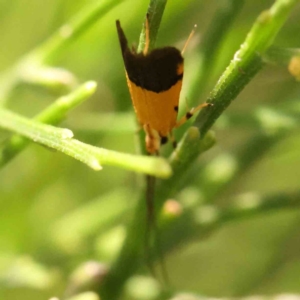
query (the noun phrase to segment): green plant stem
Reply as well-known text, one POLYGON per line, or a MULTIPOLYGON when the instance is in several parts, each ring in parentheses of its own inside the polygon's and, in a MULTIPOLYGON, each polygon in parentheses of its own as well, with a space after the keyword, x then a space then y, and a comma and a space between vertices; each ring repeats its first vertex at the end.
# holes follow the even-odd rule
POLYGON ((166 180, 160 182, 157 187, 156 208, 156 213, 160 213, 159 212, 165 200, 174 196, 180 186, 180 182, 185 179, 184 178, 187 174, 187 172, 192 166, 199 155, 200 155, 209 149, 214 145, 216 141, 214 133, 212 131, 208 132, 204 138, 200 140, 200 134, 198 128, 191 126, 187 131, 183 138, 179 144, 177 149, 173 152, 169 160, 173 171, 173 176, 166 180))
POLYGON ((271 212, 280 211, 284 209, 292 210, 300 206, 300 191, 296 191, 292 193, 277 193, 263 196, 255 194, 251 194, 246 197, 241 197, 231 205, 224 209, 222 209, 214 205, 196 207, 192 207, 164 227, 162 234, 162 239, 166 241, 164 245, 163 251, 168 252, 179 244, 197 237, 198 240, 200 237, 205 238, 210 234, 223 226, 229 222, 245 220, 254 216, 265 215, 271 212))
POLYGON ((209 27, 205 33, 197 54, 199 57, 199 62, 197 66, 197 73, 189 84, 190 87, 187 95, 187 99, 191 99, 192 103, 198 103, 200 96, 205 90, 213 72, 220 46, 232 26, 233 23, 244 5, 245 0, 226 0, 220 2, 219 7, 210 23, 209 27))
MULTIPOLYGON (((65 118, 68 111, 74 108, 90 97, 95 92, 96 88, 96 83, 91 81, 83 84, 79 87, 73 92, 68 95, 64 96, 60 98, 42 112, 35 117, 34 119, 39 122, 53 125, 57 124, 65 118)), ((29 140, 19 135, 15 134, 4 144, 0 151, 0 167, 7 163, 19 153, 29 144, 29 140)))
POLYGON ((94 1, 83 9, 68 22, 62 26, 59 30, 44 43, 23 57, 10 69, 1 75, 0 80, 0 106, 4 106, 8 100, 11 90, 29 74, 32 82, 32 75, 35 69, 40 70, 44 65, 48 63, 62 50, 66 47, 66 45, 77 38, 97 21, 101 17, 109 11, 115 6, 122 2, 124 0, 105 0, 101 1, 94 1))
POLYGON ((60 95, 66 93, 70 92, 72 90, 78 85, 78 81, 76 77, 71 72, 61 68, 51 67, 39 67, 35 67, 29 68, 24 69, 24 72, 19 72, 19 78, 22 83, 27 84, 33 86, 42 87, 50 91, 60 95))
POLYGON ((72 19, 60 27, 58 31, 53 35, 44 43, 30 54, 29 53, 29 57, 43 64, 50 62, 57 53, 64 49, 67 45, 69 43, 75 40, 82 34, 88 30, 92 25, 117 5, 125 0, 103 0, 101 1, 91 1, 91 3, 78 12, 72 19))
MULTIPOLYGON (((167 4, 167 0, 150 0, 149 6, 147 12, 149 20, 149 39, 150 37, 149 50, 151 51, 155 46, 157 36, 162 18, 166 4, 167 4)), ((138 48, 138 52, 142 52, 144 48, 146 39, 145 30, 145 21, 141 32, 140 37, 138 48)))
POLYGON ((294 7, 299 1, 297 0, 277 0, 271 8, 261 13, 248 34, 245 41, 235 55, 209 96, 207 102, 215 104, 207 109, 202 110, 199 114, 194 124, 199 128, 202 137, 207 132, 222 113, 230 104, 247 84, 262 67, 262 61, 261 56, 268 48, 273 41, 276 35, 294 7))
POLYGON ((100 170, 102 164, 118 166, 132 170, 149 174, 164 178, 170 176, 172 171, 166 160, 162 158, 133 155, 120 153, 118 152, 96 147, 86 144, 74 139, 72 139, 73 135, 72 131, 68 129, 59 128, 48 125, 42 124, 34 120, 28 119, 4 109, 0 109, 0 126, 17 133, 36 142, 64 153, 86 164, 94 170, 100 170))

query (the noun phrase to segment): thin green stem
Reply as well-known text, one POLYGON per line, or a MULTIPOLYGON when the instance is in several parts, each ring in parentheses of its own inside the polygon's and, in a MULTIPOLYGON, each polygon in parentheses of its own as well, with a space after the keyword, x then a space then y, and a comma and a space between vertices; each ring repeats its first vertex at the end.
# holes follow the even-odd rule
MULTIPOLYGON (((43 66, 51 61, 59 52, 65 48, 67 44, 75 40, 81 34, 88 30, 95 22, 109 11, 115 6, 122 2, 124 0, 105 0, 101 1, 94 1, 84 9, 82 10, 63 26, 44 43, 23 57, 10 69, 1 75, 0 80, 0 106, 4 106, 8 100, 11 90, 21 81, 26 79, 29 74, 28 80, 32 81, 35 70, 39 71, 43 66)), ((53 79, 49 78, 50 84, 53 79)), ((34 77, 39 78, 35 74, 34 77)), ((45 85, 45 81, 43 81, 43 85, 45 85)), ((73 84, 73 80, 69 83, 73 84)), ((66 84, 62 82, 61 84, 66 84)))
POLYGON ((164 245, 164 252, 168 252, 179 244, 199 236, 205 238, 217 229, 222 227, 225 223, 247 219, 255 216, 264 215, 274 211, 281 211, 284 209, 292 210, 300 206, 300 190, 292 193, 277 193, 263 196, 256 194, 249 194, 242 196, 231 205, 224 209, 222 209, 214 205, 210 205, 197 207, 190 207, 180 216, 167 224, 162 233, 162 237, 166 242, 164 245))
MULTIPOLYGON (((150 41, 149 48, 150 52, 155 46, 157 36, 162 18, 167 1, 168 0, 150 0, 150 2, 147 13, 148 14, 149 26, 149 35, 150 41)), ((145 24, 144 22, 143 28, 141 32, 140 37, 138 48, 138 52, 142 52, 144 48, 146 39, 145 30, 145 24)))
POLYGON ((94 170, 100 170, 102 164, 118 166, 132 170, 149 174, 164 178, 170 176, 172 171, 165 159, 161 158, 140 156, 127 154, 96 147, 86 144, 72 138, 73 134, 71 130, 67 129, 54 127, 49 125, 42 124, 34 120, 28 119, 4 109, 0 109, 0 126, 17 133, 36 142, 64 153, 86 164, 94 170))
POLYGON ((64 49, 68 44, 76 39, 85 32, 97 21, 107 13, 114 7, 125 0, 103 0, 101 1, 92 1, 92 3, 81 10, 69 21, 60 27, 58 31, 54 34, 44 43, 36 49, 30 54, 29 53, 29 58, 32 59, 40 64, 45 64, 50 62, 57 53, 64 49))
POLYGON ((233 23, 241 10, 244 4, 245 0, 227 0, 220 2, 220 6, 216 12, 215 15, 210 23, 208 30, 206 31, 198 51, 195 55, 199 56, 199 62, 195 69, 197 69, 197 73, 189 84, 190 86, 187 97, 189 100, 190 98, 193 103, 197 103, 199 100, 199 95, 205 91, 208 82, 210 81, 212 72, 213 72, 215 64, 217 61, 217 56, 221 45, 224 39, 231 28, 233 23))
MULTIPOLYGON (((96 83, 91 81, 83 84, 79 87, 73 92, 67 95, 60 98, 42 112, 35 117, 34 119, 39 122, 53 125, 57 124, 65 118, 68 111, 74 108, 90 97, 95 92, 96 88, 96 83)), ((29 140, 19 135, 15 134, 5 143, 0 151, 0 167, 7 163, 19 153, 29 144, 29 140)))
POLYGON ((78 85, 78 81, 76 77, 69 71, 65 69, 52 67, 48 67, 40 66, 42 67, 35 66, 30 68, 28 65, 28 68, 21 69, 18 75, 20 80, 25 84, 33 86, 42 87, 55 93, 60 95, 61 94, 67 93, 74 89, 78 85))
POLYGON ((203 153, 209 149, 214 145, 216 141, 214 133, 212 131, 208 132, 204 138, 200 140, 200 134, 198 128, 191 126, 187 131, 183 138, 179 144, 177 149, 173 152, 169 160, 173 171, 173 176, 166 180, 160 182, 157 188, 156 207, 157 214, 159 212, 162 206, 166 199, 173 197, 178 190, 181 185, 180 183, 185 177, 199 155, 203 153))

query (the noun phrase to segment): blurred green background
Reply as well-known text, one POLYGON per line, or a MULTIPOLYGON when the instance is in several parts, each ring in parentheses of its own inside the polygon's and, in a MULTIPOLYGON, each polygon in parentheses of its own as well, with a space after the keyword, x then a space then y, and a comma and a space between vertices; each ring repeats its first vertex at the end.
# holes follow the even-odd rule
MULTIPOLYGON (((81 263, 92 260, 108 263, 114 259, 124 237, 126 225, 134 209, 139 193, 140 176, 118 168, 106 167, 98 173, 67 156, 33 144, 0 170, 0 299, 47 299, 52 296, 61 296, 69 283, 71 274, 81 263)), ((245 220, 226 224, 206 238, 185 243, 167 255, 167 267, 172 285, 179 291, 188 291, 209 296, 238 296, 256 294, 300 293, 300 211, 296 209, 279 211, 262 215, 245 220)), ((297 105, 300 99, 300 85, 288 72, 286 66, 267 65, 250 83, 215 126, 218 144, 201 158, 199 167, 207 171, 198 175, 198 168, 193 169, 193 178, 175 198, 179 200, 195 199, 200 202, 214 188, 214 184, 224 180, 224 187, 212 201, 224 207, 238 197, 249 197, 266 193, 300 190, 300 138, 299 127, 276 138, 272 145, 249 166, 234 181, 230 181, 230 175, 236 166, 235 151, 253 137, 260 134, 262 129, 248 124, 240 126, 238 120, 230 126, 226 123, 226 115, 245 116, 266 106, 280 112, 284 108, 297 105), (210 185, 202 185, 204 175, 210 178, 210 185)), ((94 80, 98 83, 98 90, 92 98, 70 113, 68 118, 61 126, 70 128, 79 140, 102 147, 119 151, 135 153, 134 115, 125 79, 123 66, 114 21, 119 18, 130 42, 137 45, 140 31, 148 4, 146 0, 127 0, 116 6, 75 41, 70 44, 50 64, 67 69, 77 77, 79 82, 94 80)), ((12 0, 0 0, 0 71, 5 71, 29 51, 40 44, 75 14, 93 1, 89 0, 12 0)), ((227 1, 173 0, 167 4, 157 41, 157 46, 172 45, 181 48, 194 24, 198 25, 197 32, 185 54, 186 64, 184 86, 181 96, 185 110, 184 99, 199 59, 196 50, 206 29, 220 5, 226 5, 227 1)), ((186 99, 195 103, 203 101, 243 40, 260 12, 274 4, 271 0, 247 1, 220 46, 212 75, 198 99, 186 99)), ((39 87, 21 84, 12 92, 8 107, 17 112, 31 117, 56 99, 58 95, 39 87)), ((275 44, 282 47, 300 47, 299 4, 276 38, 275 44)), ((130 299, 149 299, 149 295, 134 296, 134 288, 128 288, 123 297, 130 299)), ((8 136, 8 132, 0 131, 2 142, 8 136)))

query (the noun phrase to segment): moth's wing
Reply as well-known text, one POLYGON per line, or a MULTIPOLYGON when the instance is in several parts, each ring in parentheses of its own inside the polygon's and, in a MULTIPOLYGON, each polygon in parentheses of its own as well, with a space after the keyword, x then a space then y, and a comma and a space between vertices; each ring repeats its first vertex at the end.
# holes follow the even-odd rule
POLYGON ((129 80, 128 79, 128 84, 132 100, 137 117, 141 125, 148 124, 151 128, 156 130, 160 135, 166 137, 175 125, 176 123, 178 108, 179 97, 182 85, 182 81, 180 80, 168 90, 157 93, 158 92, 149 91, 138 86, 129 80))
POLYGON ((176 122, 178 107, 180 93, 182 85, 183 71, 183 59, 179 50, 173 47, 165 47, 167 48, 155 49, 146 56, 142 54, 136 54, 126 51, 124 56, 124 61, 126 69, 128 85, 135 110, 139 120, 142 125, 147 124, 152 128, 158 131, 161 136, 167 136, 170 131, 174 126, 176 122))

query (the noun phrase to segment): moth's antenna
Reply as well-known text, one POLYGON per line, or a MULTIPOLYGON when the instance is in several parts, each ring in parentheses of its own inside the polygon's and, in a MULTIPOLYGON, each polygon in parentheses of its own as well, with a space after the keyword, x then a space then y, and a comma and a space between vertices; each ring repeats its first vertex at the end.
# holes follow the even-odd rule
POLYGON ((147 55, 149 48, 150 40, 150 36, 149 19, 149 14, 146 15, 145 26, 145 44, 143 52, 144 55, 147 55))
POLYGON ((186 41, 184 46, 181 52, 182 56, 183 55, 187 47, 187 46, 189 43, 194 34, 197 27, 197 24, 195 24, 194 27, 189 35, 187 40, 186 41))

